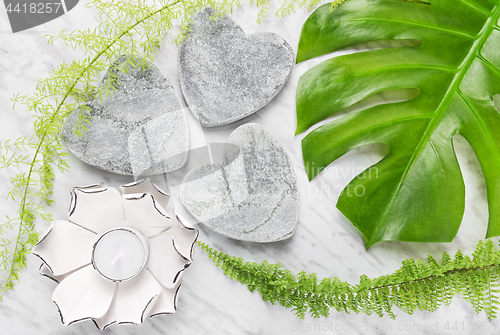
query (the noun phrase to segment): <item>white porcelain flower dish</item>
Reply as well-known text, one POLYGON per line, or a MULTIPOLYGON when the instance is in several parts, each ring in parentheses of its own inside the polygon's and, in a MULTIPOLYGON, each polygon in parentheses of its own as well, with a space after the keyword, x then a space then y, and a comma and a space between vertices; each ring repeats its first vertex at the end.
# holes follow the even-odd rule
POLYGON ((176 312, 178 294, 184 271, 193 263, 193 249, 199 232, 190 226, 173 211, 167 212, 164 208, 168 205, 169 196, 155 187, 149 179, 123 185, 117 190, 104 184, 98 184, 85 187, 77 187, 71 190, 71 200, 68 217, 69 221, 55 220, 33 249, 33 253, 43 261, 39 273, 59 283, 53 294, 52 299, 59 311, 63 324, 68 325, 81 321, 92 319, 100 330, 114 324, 142 324, 146 317, 176 312), (113 272, 134 271, 126 276, 104 274, 104 270, 113 272), (115 253, 115 258, 106 258, 115 253))

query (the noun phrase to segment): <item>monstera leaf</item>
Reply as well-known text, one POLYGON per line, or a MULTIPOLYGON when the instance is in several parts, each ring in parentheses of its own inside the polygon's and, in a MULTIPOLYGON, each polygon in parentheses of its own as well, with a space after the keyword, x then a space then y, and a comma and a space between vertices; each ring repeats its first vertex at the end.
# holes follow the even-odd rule
POLYGON ((303 156, 309 179, 313 179, 322 169, 354 148, 375 143, 384 143, 390 148, 387 156, 375 165, 377 173, 365 173, 363 178, 355 178, 348 187, 359 192, 343 192, 336 206, 363 234, 367 247, 384 240, 423 242, 451 242, 458 231, 464 212, 465 187, 453 145, 453 136, 458 133, 464 136, 476 153, 486 180, 490 218, 486 237, 500 236, 500 114, 492 97, 500 92, 500 0, 434 0, 424 1, 378 0, 351 0, 334 10, 328 3, 316 10, 303 25, 299 46, 298 62, 364 42, 382 40, 418 40, 417 46, 375 50, 332 58, 311 69, 300 78, 297 93, 297 134, 361 100, 382 91, 407 88, 417 89, 421 93, 412 100, 375 106, 358 111, 314 129, 302 141, 303 156))

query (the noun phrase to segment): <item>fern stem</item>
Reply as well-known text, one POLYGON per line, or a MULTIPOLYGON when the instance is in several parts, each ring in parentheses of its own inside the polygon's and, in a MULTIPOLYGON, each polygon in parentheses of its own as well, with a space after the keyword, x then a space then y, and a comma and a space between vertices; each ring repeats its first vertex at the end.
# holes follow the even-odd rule
POLYGON ((370 291, 385 288, 390 288, 395 286, 399 286, 408 285, 416 282, 429 280, 449 275, 456 273, 462 273, 471 271, 472 272, 494 268, 500 266, 500 263, 496 263, 494 264, 480 267, 464 268, 455 269, 446 271, 439 275, 431 275, 424 277, 400 282, 386 285, 375 286, 369 289, 370 291))
MULTIPOLYGON (((40 140, 35 153, 34 157, 30 166, 29 172, 27 178, 27 182, 23 193, 23 197, 21 201, 20 212, 22 213, 26 207, 26 203, 27 195, 30 183, 33 170, 36 160, 41 148, 41 145, 46 135, 46 132, 40 140)), ((16 262, 12 262, 9 268, 6 282, 0 290, 0 295, 7 289, 12 281, 14 274, 15 266, 16 262)), ((15 259, 19 250, 19 246, 20 238, 17 238, 16 241, 13 256, 15 259)), ((23 226, 24 215, 21 215, 20 218, 18 235, 20 237, 23 226)))

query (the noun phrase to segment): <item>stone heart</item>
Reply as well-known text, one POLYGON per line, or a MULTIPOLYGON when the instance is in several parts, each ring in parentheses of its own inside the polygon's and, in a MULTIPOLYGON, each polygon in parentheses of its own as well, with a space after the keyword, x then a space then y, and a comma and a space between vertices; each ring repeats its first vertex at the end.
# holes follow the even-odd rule
POLYGON ((283 240, 293 235, 298 218, 298 194, 295 176, 290 158, 275 137, 266 131, 258 124, 246 124, 236 129, 229 137, 222 165, 205 165, 191 171, 186 176, 180 190, 180 199, 189 212, 205 226, 224 236, 239 240, 257 242, 271 242, 283 240))
POLYGON ((179 75, 182 91, 186 102, 191 110, 198 118, 202 126, 209 127, 224 125, 231 123, 257 112, 272 100, 284 86, 290 75, 294 65, 295 55, 289 44, 281 37, 273 33, 260 33, 248 35, 228 16, 215 21, 210 19, 216 12, 209 8, 197 13, 193 18, 190 33, 179 49, 179 75))
POLYGON ((71 10, 78 4, 79 0, 64 0, 58 1, 36 0, 4 0, 4 2, 13 33, 29 29, 53 20, 63 15, 71 10))
POLYGON ((180 169, 187 161, 189 145, 187 118, 180 101, 169 81, 164 77, 154 65, 148 63, 149 67, 141 66, 135 57, 121 56, 108 71, 101 85, 106 85, 110 76, 115 90, 102 100, 98 97, 84 108, 72 112, 63 126, 61 134, 69 148, 76 156, 91 165, 114 173, 132 175, 153 175, 180 169), (87 129, 81 137, 74 134, 79 112, 90 118, 90 124, 83 123, 87 129), (127 69, 120 70, 125 65, 127 69))

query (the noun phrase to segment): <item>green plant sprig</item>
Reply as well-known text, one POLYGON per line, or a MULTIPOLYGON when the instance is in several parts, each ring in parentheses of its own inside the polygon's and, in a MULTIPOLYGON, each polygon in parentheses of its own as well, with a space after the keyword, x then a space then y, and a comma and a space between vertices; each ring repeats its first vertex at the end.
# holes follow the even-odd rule
POLYGON ((429 255, 427 261, 411 259, 403 260, 403 266, 392 274, 371 279, 362 274, 358 285, 352 285, 337 278, 325 278, 319 282, 316 273, 307 274, 303 271, 295 275, 278 264, 245 262, 242 258, 232 256, 209 247, 206 243, 197 242, 215 264, 223 270, 224 274, 248 287, 251 292, 258 291, 263 300, 287 308, 291 308, 299 318, 304 318, 307 313, 316 318, 329 315, 332 308, 338 311, 370 314, 375 314, 381 317, 385 315, 395 318, 394 306, 406 313, 411 314, 416 310, 436 311, 441 305, 450 305, 453 296, 460 295, 473 306, 477 313, 485 311, 490 320, 496 317, 499 306, 500 278, 500 250, 496 249, 492 241, 488 239, 485 243, 479 242, 471 258, 458 251, 453 259, 445 252, 440 263, 429 255))
MULTIPOLYGON (((51 215, 45 212, 46 207, 53 202, 51 198, 55 166, 62 172, 68 171, 67 154, 63 148, 59 133, 65 118, 76 108, 86 108, 85 103, 96 96, 103 98, 113 89, 113 76, 103 85, 97 87, 96 78, 111 65, 118 56, 124 54, 141 55, 143 65, 147 64, 146 59, 154 61, 154 56, 165 32, 173 28, 173 23, 180 21, 180 30, 174 41, 180 43, 189 32, 189 25, 192 15, 198 10, 209 6, 219 11, 223 15, 229 13, 240 4, 240 0, 157 0, 153 5, 141 0, 135 2, 118 1, 91 0, 88 6, 99 10, 96 28, 70 32, 62 31, 56 36, 49 36, 49 43, 61 40, 74 49, 82 49, 87 57, 68 63, 64 63, 57 67, 48 78, 39 80, 35 92, 28 95, 16 94, 13 99, 15 105, 20 105, 35 117, 32 135, 26 136, 14 141, 8 140, 0 144, 0 169, 10 167, 27 170, 18 173, 11 177, 12 188, 8 195, 9 199, 19 203, 19 208, 15 217, 6 217, 5 222, 0 224, 0 301, 6 289, 12 289, 18 281, 22 270, 26 265, 26 256, 39 238, 39 233, 35 229, 35 219, 41 219, 47 222, 51 221, 51 215), (14 238, 5 238, 11 232, 14 238)), ((270 5, 270 0, 258 0, 254 3, 259 9, 257 20, 262 20, 270 5)), ((78 134, 85 130, 85 124, 90 121, 81 114, 74 132, 78 134)), ((301 6, 312 9, 322 1, 314 0, 301 0, 301 6)), ((287 11, 277 11, 276 15, 280 17, 288 14, 292 11, 289 6, 287 11)), ((126 67, 120 70, 126 71, 126 67)))

